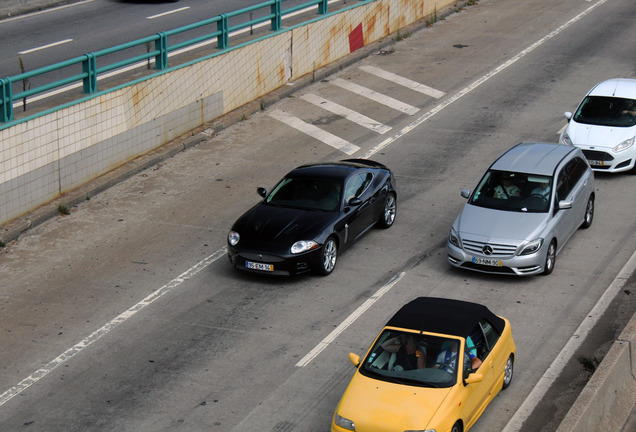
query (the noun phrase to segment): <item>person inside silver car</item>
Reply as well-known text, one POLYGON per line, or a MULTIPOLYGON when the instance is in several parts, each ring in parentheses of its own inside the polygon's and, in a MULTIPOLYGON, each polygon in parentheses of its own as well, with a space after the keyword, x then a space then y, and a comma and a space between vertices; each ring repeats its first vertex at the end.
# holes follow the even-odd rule
POLYGON ((494 188, 494 198, 505 199, 515 196, 520 196, 521 191, 520 188, 515 185, 512 178, 509 174, 502 174, 501 184, 494 188))

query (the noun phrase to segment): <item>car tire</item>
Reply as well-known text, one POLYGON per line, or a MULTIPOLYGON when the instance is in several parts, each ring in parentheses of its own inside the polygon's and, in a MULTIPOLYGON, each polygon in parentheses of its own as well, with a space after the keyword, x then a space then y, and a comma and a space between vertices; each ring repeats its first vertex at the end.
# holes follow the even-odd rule
POLYGON ((512 354, 511 354, 508 359, 505 366, 504 371, 504 377, 503 381, 502 390, 504 390, 508 388, 512 382, 514 369, 514 358, 512 354))
POLYGON ((594 197, 595 196, 591 195, 588 200, 586 207, 583 223, 582 222, 581 228, 585 229, 589 228, 592 224, 594 215, 594 197))
POLYGON ((556 260, 556 241, 553 239, 550 243, 547 250, 546 257, 543 274, 548 275, 552 273, 554 269, 556 260))
POLYGON ((463 429, 462 425, 460 421, 457 421, 453 426, 451 430, 451 432, 462 432, 463 429))
POLYGON ((333 237, 329 237, 325 242, 322 248, 320 256, 320 262, 316 272, 320 275, 326 276, 332 273, 336 265, 337 260, 338 248, 336 241, 333 237))
POLYGON ((395 220, 397 207, 396 196, 392 193, 388 193, 385 198, 382 214, 377 224, 382 228, 389 228, 393 225, 395 220))

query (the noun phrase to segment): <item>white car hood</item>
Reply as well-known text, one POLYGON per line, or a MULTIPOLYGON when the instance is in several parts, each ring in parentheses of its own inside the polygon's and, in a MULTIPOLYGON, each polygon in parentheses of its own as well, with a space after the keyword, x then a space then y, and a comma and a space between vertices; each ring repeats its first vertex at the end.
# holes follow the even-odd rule
POLYGON ((515 212, 490 209, 469 204, 466 204, 456 221, 456 228, 461 238, 467 237, 489 241, 514 242, 519 244, 527 240, 533 240, 540 236, 551 213, 537 213, 515 212))
POLYGON ((567 129, 567 133, 574 145, 589 149, 611 149, 621 142, 635 136, 636 134, 636 126, 632 127, 620 127, 602 126, 577 123, 571 120, 567 129))

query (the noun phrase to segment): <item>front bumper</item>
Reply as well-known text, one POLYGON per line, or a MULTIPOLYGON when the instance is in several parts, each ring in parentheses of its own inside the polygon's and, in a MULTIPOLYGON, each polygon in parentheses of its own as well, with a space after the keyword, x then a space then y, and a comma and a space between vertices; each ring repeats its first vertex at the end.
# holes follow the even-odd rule
POLYGON ((620 153, 614 153, 610 151, 594 150, 588 149, 582 146, 578 146, 583 152, 589 163, 592 170, 600 172, 620 172, 627 171, 634 168, 636 157, 636 149, 628 149, 620 153))
POLYGON ((320 264, 321 247, 302 254, 296 255, 284 256, 274 255, 263 252, 248 251, 238 250, 228 245, 227 250, 229 259, 234 268, 243 271, 254 273, 284 276, 289 276, 308 272, 320 264), (264 264, 266 266, 272 266, 272 270, 261 270, 248 267, 248 263, 264 264))
POLYGON ((449 263, 456 267, 479 272, 493 274, 504 274, 522 276, 533 275, 542 273, 544 269, 546 254, 546 245, 544 244, 536 253, 522 256, 513 255, 501 256, 489 256, 477 254, 470 254, 448 242, 447 245, 447 258, 449 263), (477 263, 480 259, 485 260, 498 261, 502 265, 489 265, 477 263))

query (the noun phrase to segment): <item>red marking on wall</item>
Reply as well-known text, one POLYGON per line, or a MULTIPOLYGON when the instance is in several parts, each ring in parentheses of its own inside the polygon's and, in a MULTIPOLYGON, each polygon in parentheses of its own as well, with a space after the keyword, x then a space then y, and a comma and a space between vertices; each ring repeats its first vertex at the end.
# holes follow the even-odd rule
POLYGON ((362 24, 359 24, 349 35, 350 53, 364 46, 364 42, 362 24))

